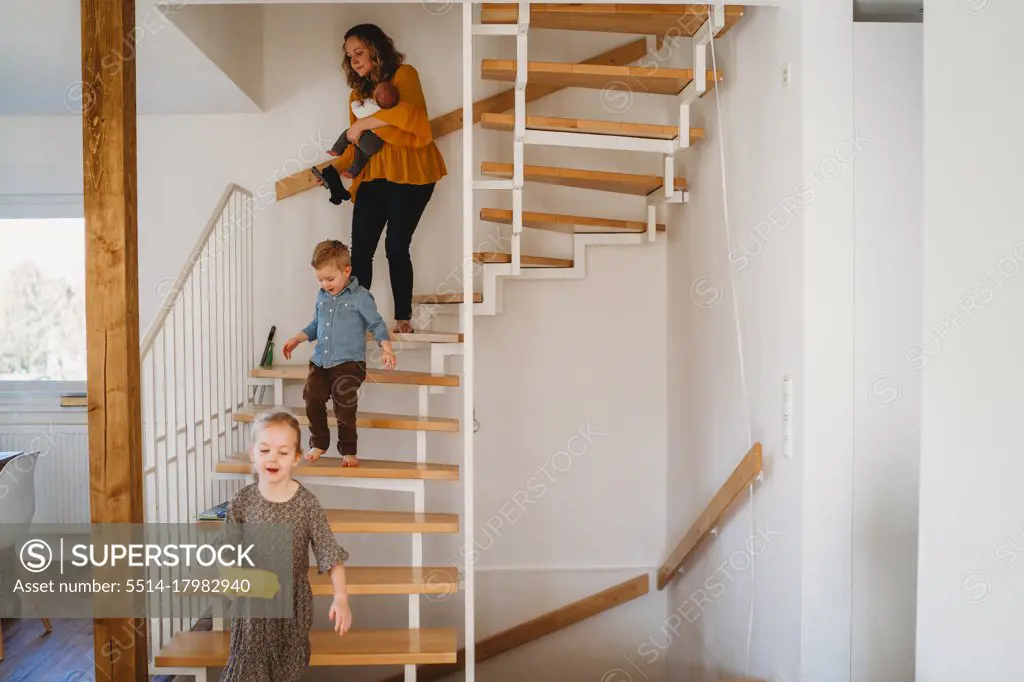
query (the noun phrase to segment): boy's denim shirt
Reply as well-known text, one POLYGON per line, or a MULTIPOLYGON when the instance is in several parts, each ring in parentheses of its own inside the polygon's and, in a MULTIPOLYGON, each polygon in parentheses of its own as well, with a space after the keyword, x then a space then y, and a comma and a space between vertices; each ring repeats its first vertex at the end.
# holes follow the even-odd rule
POLYGON ((312 358, 313 364, 323 368, 330 368, 348 361, 365 361, 367 328, 371 331, 378 343, 389 340, 387 328, 376 306, 372 293, 358 284, 357 278, 350 277, 349 283, 336 297, 321 289, 317 298, 313 321, 303 330, 309 341, 316 342, 312 358))

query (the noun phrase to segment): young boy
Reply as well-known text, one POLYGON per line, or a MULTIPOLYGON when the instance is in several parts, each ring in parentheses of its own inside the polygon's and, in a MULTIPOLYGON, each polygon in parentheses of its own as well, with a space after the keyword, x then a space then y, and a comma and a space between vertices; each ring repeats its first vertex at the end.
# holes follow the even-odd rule
POLYGON ((321 288, 317 298, 313 320, 303 331, 288 340, 283 347, 284 358, 289 359, 295 348, 304 341, 316 341, 304 392, 306 411, 310 424, 310 449, 304 457, 314 463, 330 446, 330 433, 327 422, 326 401, 332 399, 338 424, 338 449, 343 458, 343 466, 358 466, 356 420, 359 389, 366 377, 366 335, 369 328, 382 349, 382 363, 386 369, 394 369, 397 363, 385 324, 377 309, 373 296, 352 277, 349 250, 341 241, 325 240, 316 245, 311 263, 321 288))
MULTIPOLYGON (((332 165, 328 165, 321 171, 314 166, 312 170, 319 182, 325 184, 331 193, 331 202, 337 205, 351 198, 349 190, 342 185, 341 177, 354 178, 362 171, 369 159, 383 147, 384 141, 373 132, 368 130, 361 133, 354 146, 354 157, 352 163, 340 174, 332 165)), ((382 109, 389 109, 398 104, 398 90, 389 82, 385 81, 378 84, 373 91, 373 99, 352 102, 352 110, 357 119, 363 119, 372 115, 382 109)), ((332 156, 341 156, 351 143, 346 129, 327 153, 332 156)))

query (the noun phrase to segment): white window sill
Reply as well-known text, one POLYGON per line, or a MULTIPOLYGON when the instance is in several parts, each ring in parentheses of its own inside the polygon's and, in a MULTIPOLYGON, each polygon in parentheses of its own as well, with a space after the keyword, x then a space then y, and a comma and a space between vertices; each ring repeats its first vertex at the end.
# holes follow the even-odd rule
POLYGON ((48 412, 73 409, 61 407, 61 396, 73 394, 83 394, 86 390, 86 381, 0 381, 0 412, 8 413, 17 412, 48 412))

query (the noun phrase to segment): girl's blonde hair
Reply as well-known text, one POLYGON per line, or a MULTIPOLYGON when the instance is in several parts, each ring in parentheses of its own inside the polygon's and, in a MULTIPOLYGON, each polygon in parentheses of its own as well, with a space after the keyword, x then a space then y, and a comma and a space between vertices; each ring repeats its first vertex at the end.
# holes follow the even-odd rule
POLYGON ((273 426, 285 426, 290 428, 294 431, 296 444, 296 451, 301 454, 301 428, 297 419, 290 413, 278 411, 280 412, 269 412, 261 415, 254 421, 252 432, 252 439, 254 443, 262 431, 267 428, 273 426))

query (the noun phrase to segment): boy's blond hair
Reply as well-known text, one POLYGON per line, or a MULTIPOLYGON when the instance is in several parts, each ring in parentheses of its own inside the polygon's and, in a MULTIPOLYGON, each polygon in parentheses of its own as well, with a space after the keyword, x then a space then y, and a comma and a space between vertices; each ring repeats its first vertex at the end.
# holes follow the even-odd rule
POLYGON ((350 265, 350 255, 348 247, 342 242, 338 240, 324 240, 317 244, 314 250, 311 262, 313 268, 318 269, 328 264, 333 264, 340 270, 344 271, 345 268, 350 265))

